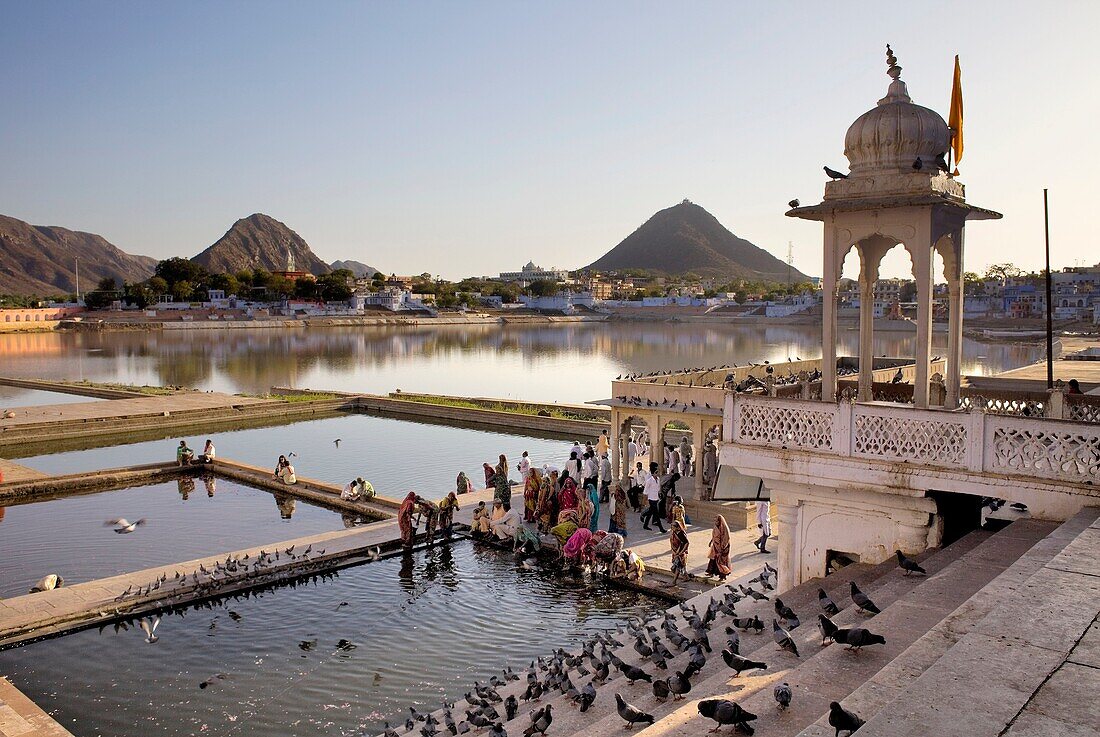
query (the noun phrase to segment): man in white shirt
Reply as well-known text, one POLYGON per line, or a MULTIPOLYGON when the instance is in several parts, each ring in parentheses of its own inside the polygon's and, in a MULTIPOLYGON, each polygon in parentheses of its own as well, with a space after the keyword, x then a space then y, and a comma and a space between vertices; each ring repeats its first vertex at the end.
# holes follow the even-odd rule
POLYGON ((529 456, 527 451, 523 451, 521 459, 516 469, 521 473, 522 481, 525 485, 530 473, 530 463, 529 456))
POLYGON ((576 483, 580 484, 582 480, 581 473, 581 461, 578 453, 571 451, 570 458, 565 464, 565 471, 576 483))
POLYGON ((651 530, 650 524, 655 521, 661 533, 666 532, 659 514, 660 482, 657 476, 658 466, 657 462, 651 462, 649 474, 645 482, 644 491, 649 507, 642 515, 643 529, 651 530))
POLYGON ((638 446, 635 440, 631 438, 627 445, 626 453, 627 457, 627 463, 628 467, 633 467, 635 458, 638 452, 638 446))
POLYGON ((612 468, 611 463, 606 452, 600 456, 600 497, 602 503, 609 503, 610 499, 610 486, 612 479, 612 468))
POLYGON ((575 453, 577 458, 581 457, 583 453, 583 448, 578 441, 574 441, 573 447, 571 449, 570 453, 575 453))
POLYGON ((590 484, 598 489, 599 465, 595 458, 593 453, 589 452, 585 454, 583 466, 583 476, 584 480, 583 487, 587 488, 590 484))
POLYGON ((641 497, 648 475, 644 469, 641 462, 637 462, 635 470, 630 474, 631 486, 627 493, 629 501, 633 510, 637 512, 641 510, 641 497))

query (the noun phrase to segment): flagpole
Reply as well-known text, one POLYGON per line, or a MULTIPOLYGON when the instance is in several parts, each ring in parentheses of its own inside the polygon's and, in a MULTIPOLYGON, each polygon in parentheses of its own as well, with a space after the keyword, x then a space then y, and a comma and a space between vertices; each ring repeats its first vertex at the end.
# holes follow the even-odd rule
POLYGON ((1047 389, 1051 391, 1054 387, 1053 360, 1052 280, 1050 258, 1048 190, 1045 187, 1043 191, 1044 210, 1045 257, 1046 261, 1045 287, 1046 299, 1046 341, 1047 363, 1047 389))

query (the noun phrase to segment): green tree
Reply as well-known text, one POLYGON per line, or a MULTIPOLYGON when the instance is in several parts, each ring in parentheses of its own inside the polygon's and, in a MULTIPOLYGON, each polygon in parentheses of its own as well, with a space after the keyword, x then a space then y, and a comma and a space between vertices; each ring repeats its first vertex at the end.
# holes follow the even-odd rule
POLYGON ((224 291, 226 295, 239 295, 241 292, 241 284, 235 275, 224 273, 220 274, 213 274, 207 279, 206 284, 209 289, 220 290, 224 291))
POLYGON ((188 280, 184 279, 173 283, 170 288, 172 295, 176 301, 184 302, 188 302, 194 297, 195 289, 194 285, 188 280))
POLYGON ((354 274, 348 269, 339 269, 317 278, 317 288, 322 299, 327 302, 346 301, 351 297, 354 280, 354 274))
POLYGON ((155 268, 155 276, 162 278, 170 285, 174 285, 180 281, 186 281, 193 285, 202 282, 207 275, 203 267, 187 259, 179 257, 175 257, 159 262, 155 268))
POLYGON ((169 293, 169 286, 166 280, 157 276, 153 276, 145 282, 147 287, 153 295, 154 302, 162 295, 169 293))
POLYGON ((320 286, 317 281, 304 278, 294 280, 293 295, 296 299, 309 300, 317 300, 320 296, 320 286))
POLYGON ((541 297, 556 295, 560 290, 560 285, 556 282, 548 280, 536 280, 529 284, 526 291, 532 296, 541 297))
POLYGON ((286 277, 274 276, 269 276, 266 287, 269 298, 278 299, 285 299, 294 295, 295 291, 295 283, 286 277))
POLYGON ((147 307, 155 301, 156 297, 146 283, 124 283, 122 289, 123 298, 126 303, 137 307, 142 310, 147 307))
POLYGON ((996 280, 1002 282, 1008 279, 1022 276, 1024 273, 1021 269, 1010 263, 1003 263, 999 264, 992 264, 986 270, 984 276, 985 280, 996 280))

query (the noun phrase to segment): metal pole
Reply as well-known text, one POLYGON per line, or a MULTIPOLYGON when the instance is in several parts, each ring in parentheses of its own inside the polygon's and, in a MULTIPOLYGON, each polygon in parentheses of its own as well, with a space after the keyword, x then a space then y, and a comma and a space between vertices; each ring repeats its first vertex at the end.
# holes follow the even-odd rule
POLYGON ((1043 191, 1044 208, 1045 257, 1046 261, 1045 287, 1047 307, 1046 312, 1046 339, 1047 361, 1047 389, 1054 389, 1053 356, 1053 329, 1052 280, 1050 256, 1049 221, 1048 191, 1045 187, 1043 191))

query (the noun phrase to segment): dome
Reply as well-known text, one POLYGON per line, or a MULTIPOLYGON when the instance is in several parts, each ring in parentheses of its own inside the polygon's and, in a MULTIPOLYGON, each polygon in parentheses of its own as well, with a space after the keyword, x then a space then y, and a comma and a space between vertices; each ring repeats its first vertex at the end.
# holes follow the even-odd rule
POLYGON ((888 74, 892 79, 887 95, 878 102, 877 106, 859 117, 848 129, 845 139, 845 155, 849 160, 852 177, 883 173, 913 173, 915 160, 921 160, 921 171, 930 174, 938 173, 937 159, 947 153, 950 143, 950 132, 947 124, 941 116, 933 110, 913 103, 900 76, 901 68, 888 48, 888 74))

